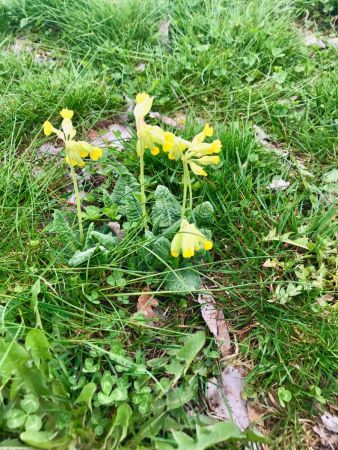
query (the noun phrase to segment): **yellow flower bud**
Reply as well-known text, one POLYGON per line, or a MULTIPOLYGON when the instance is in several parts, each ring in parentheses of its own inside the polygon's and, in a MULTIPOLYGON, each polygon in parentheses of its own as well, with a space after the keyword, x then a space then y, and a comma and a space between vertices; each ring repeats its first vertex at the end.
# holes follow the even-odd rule
POLYGON ((212 137, 214 133, 214 131, 213 127, 208 124, 206 124, 204 128, 203 133, 208 137, 212 137))
POLYGON ((47 136, 51 135, 53 131, 53 127, 50 121, 45 121, 43 125, 43 130, 45 135, 47 136))

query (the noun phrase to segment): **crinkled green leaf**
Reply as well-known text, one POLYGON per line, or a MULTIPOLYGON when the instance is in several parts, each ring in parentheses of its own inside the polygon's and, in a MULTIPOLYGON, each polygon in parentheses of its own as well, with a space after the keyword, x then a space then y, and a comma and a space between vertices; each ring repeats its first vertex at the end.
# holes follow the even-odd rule
POLYGON ((144 252, 145 256, 145 260, 148 267, 150 267, 155 270, 160 270, 163 266, 164 262, 167 261, 168 257, 170 254, 170 241, 166 237, 162 236, 154 236, 151 232, 147 231, 146 235, 147 239, 147 243, 145 244, 145 248, 144 252))
POLYGON ((328 172, 323 175, 323 181, 326 183, 337 183, 338 181, 338 169, 334 169, 328 172))
POLYGON ((165 286, 167 290, 173 293, 189 293, 195 291, 199 289, 201 285, 201 279, 198 273, 188 268, 177 270, 168 273, 165 279, 165 286))
POLYGON ((94 240, 95 241, 99 243, 109 250, 111 250, 115 248, 119 242, 120 242, 118 238, 113 236, 110 234, 106 234, 95 231, 91 231, 91 236, 94 240))
POLYGON ((128 186, 125 189, 125 199, 124 208, 126 217, 129 222, 141 222, 142 220, 142 209, 140 201, 137 199, 133 190, 133 189, 128 186))
MULTIPOLYGON (((111 203, 114 203, 118 205, 124 205, 126 201, 126 195, 129 195, 126 192, 126 186, 133 192, 137 192, 139 189, 139 184, 135 177, 128 172, 126 173, 122 173, 119 178, 115 185, 112 193, 110 196, 111 203)), ((109 204, 104 206, 110 206, 109 204)))
POLYGON ((155 203, 152 210, 152 216, 154 220, 160 228, 165 228, 170 226, 174 224, 180 218, 181 210, 180 204, 176 198, 169 190, 166 186, 158 185, 154 193, 155 203))
POLYGON ((102 377, 101 382, 101 388, 104 394, 109 395, 111 392, 114 381, 114 380, 110 372, 108 371, 106 371, 102 377))
POLYGON ((77 249, 79 244, 76 235, 61 211, 55 209, 52 229, 57 235, 59 239, 64 245, 68 249, 73 251, 77 249))
POLYGON ((83 219, 94 221, 99 219, 102 217, 102 213, 101 209, 93 205, 90 205, 85 208, 85 212, 83 213, 82 214, 83 219))
POLYGON ((70 266, 74 267, 88 261, 94 254, 96 250, 96 247, 92 247, 87 250, 83 251, 77 251, 70 259, 68 263, 70 266))
POLYGON ((214 219, 214 209, 211 203, 207 201, 200 204, 195 208, 193 209, 192 214, 193 217, 198 227, 210 226, 213 223, 214 219))

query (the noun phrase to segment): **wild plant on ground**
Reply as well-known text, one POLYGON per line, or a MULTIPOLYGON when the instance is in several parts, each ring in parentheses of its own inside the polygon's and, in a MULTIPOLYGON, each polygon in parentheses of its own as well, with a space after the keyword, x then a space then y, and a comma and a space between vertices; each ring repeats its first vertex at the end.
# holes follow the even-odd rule
POLYGON ((65 159, 70 168, 76 201, 79 226, 79 236, 80 242, 83 242, 84 237, 82 219, 80 199, 76 174, 74 168, 77 166, 81 168, 85 166, 85 161, 82 159, 89 156, 94 162, 101 158, 103 153, 101 148, 93 146, 85 141, 75 141, 74 138, 76 134, 76 130, 72 123, 73 111, 65 108, 60 111, 60 114, 63 119, 61 126, 61 130, 54 128, 50 121, 45 121, 43 125, 44 133, 46 136, 50 136, 54 132, 58 138, 64 142, 66 155, 65 159))

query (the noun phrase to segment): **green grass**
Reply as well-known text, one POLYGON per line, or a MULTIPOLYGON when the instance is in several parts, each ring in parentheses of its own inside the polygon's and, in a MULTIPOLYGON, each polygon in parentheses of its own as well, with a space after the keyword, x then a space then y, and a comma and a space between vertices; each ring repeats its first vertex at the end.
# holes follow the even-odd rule
MULTIPOLYGON (((36 152, 44 141, 41 124, 48 118, 58 125, 58 111, 63 107, 75 109, 74 123, 83 137, 100 119, 115 119, 125 111, 126 99, 144 90, 155 96, 154 109, 170 116, 178 111, 188 112, 184 136, 190 138, 199 130, 198 119, 211 121, 223 145, 222 162, 204 181, 194 179, 194 201, 210 201, 217 215, 213 228, 214 251, 211 259, 196 262, 195 271, 205 277, 223 311, 239 353, 234 362, 246 368, 246 394, 249 400, 265 406, 266 427, 273 440, 272 448, 310 448, 303 426, 304 419, 311 421, 333 405, 335 393, 337 314, 330 301, 337 287, 337 254, 333 252, 337 229, 337 192, 328 193, 323 175, 336 167, 337 81, 336 50, 330 46, 323 50, 305 47, 298 20, 304 16, 304 2, 283 0, 217 1, 111 1, 12 0, 0 6, 1 73, 0 84, 0 330, 7 343, 23 345, 28 332, 36 327, 39 316, 51 349, 31 365, 31 371, 18 363, 17 380, 26 380, 23 387, 7 380, 0 362, 2 412, 0 416, 1 439, 18 439, 25 426, 9 427, 6 414, 10 408, 19 408, 25 392, 41 392, 39 410, 45 430, 67 434, 79 448, 101 448, 106 437, 108 449, 121 434, 121 430, 111 429, 118 402, 108 406, 93 406, 93 411, 75 402, 84 384, 93 382, 99 392, 102 375, 106 370, 128 385, 127 401, 133 409, 125 442, 115 444, 115 448, 173 448, 172 428, 194 435, 195 422, 187 412, 194 411, 200 424, 207 424, 207 406, 203 389, 208 378, 221 372, 223 364, 217 356, 215 343, 208 331, 205 346, 177 385, 176 398, 193 391, 186 405, 171 409, 171 397, 166 393, 164 411, 160 405, 161 387, 172 376, 166 364, 178 362, 173 352, 182 345, 182 339, 206 328, 193 296, 168 291, 161 281, 161 272, 172 273, 171 261, 145 273, 144 261, 133 258, 147 243, 139 229, 130 230, 106 261, 98 259, 88 265, 70 268, 67 262, 72 253, 71 230, 78 231, 74 212, 67 210, 69 175, 59 156, 49 157, 36 152), (146 285, 155 291, 164 315, 156 328, 135 316, 137 297, 146 285), (256 140, 253 125, 261 127, 290 154, 286 159, 268 150, 256 140), (51 228, 54 210, 65 211, 72 227, 63 242, 51 228), (264 239, 274 227, 277 234, 292 233, 290 239, 308 238, 310 245, 307 250, 276 240, 264 239), (308 287, 284 303, 274 297, 278 286, 285 289, 294 284, 308 287), (106 278, 118 268, 126 282, 124 287, 111 287, 106 278), (268 186, 275 176, 291 182, 287 190, 274 192, 268 186), (278 387, 286 387, 293 395, 284 408, 278 406, 278 387), (170 24, 168 41, 164 43, 159 31, 160 22, 169 20, 170 24), (313 268, 310 280, 301 276, 302 266, 313 268), (34 308, 34 289, 39 279, 38 312, 34 308), (326 403, 319 403, 312 386, 319 387, 326 403), (139 433, 148 423, 153 425, 143 439, 139 433), (268 258, 276 262, 275 268, 262 267, 268 258), (156 429, 159 410, 165 419, 156 429), (145 71, 134 71, 141 62, 146 63, 145 71), (299 160, 313 176, 304 175, 299 160), (16 39, 25 44, 15 51, 16 39), (317 302, 326 295, 327 305, 317 302)), ((180 168, 163 156, 146 158, 147 193, 152 206, 155 186, 163 183, 179 198, 182 190, 180 168)), ((122 163, 136 176, 135 139, 130 140, 122 154, 108 148, 99 170, 104 176, 103 186, 110 191, 117 180, 117 162, 122 163)), ((95 185, 96 165, 90 165, 83 189, 95 196, 88 202, 102 208, 102 188, 95 185)), ((313 2, 313 17, 320 22, 323 7, 313 2)), ((109 219, 105 216, 95 221, 96 229, 104 230, 109 219)), ((224 448, 241 448, 239 444, 224 444, 224 448)), ((134 133, 134 123, 130 114, 128 123, 134 133)))

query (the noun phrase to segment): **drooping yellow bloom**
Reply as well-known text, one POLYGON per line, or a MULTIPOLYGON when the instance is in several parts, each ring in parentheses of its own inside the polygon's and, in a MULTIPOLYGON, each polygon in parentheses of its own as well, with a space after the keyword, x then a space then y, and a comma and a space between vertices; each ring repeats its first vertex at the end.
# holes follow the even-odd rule
POLYGON ((194 224, 190 224, 186 219, 182 219, 180 229, 176 234, 173 239, 171 245, 171 253, 173 257, 178 257, 181 253, 184 258, 189 258, 195 255, 195 251, 202 249, 207 250, 211 250, 213 246, 212 242, 206 238, 203 234, 194 224))
POLYGON ((182 138, 174 135, 174 134, 170 132, 166 132, 164 133, 165 137, 165 141, 162 147, 164 152, 168 153, 168 155, 169 159, 173 160, 177 160, 181 158, 183 153, 188 147, 190 143, 182 138))
POLYGON ((219 140, 215 140, 211 143, 205 143, 204 141, 206 137, 211 137, 213 134, 213 128, 208 124, 206 124, 202 132, 198 133, 189 145, 187 149, 182 156, 182 161, 189 164, 190 168, 194 174, 202 176, 207 176, 206 171, 202 168, 205 166, 219 163, 220 159, 218 155, 214 155, 221 151, 221 143, 219 140))
POLYGON ((134 114, 136 121, 137 132, 144 125, 145 125, 144 119, 146 115, 150 112, 152 106, 153 100, 152 96, 151 98, 147 93, 139 93, 136 97, 136 105, 134 109, 134 114))
POLYGON ((160 127, 146 124, 145 117, 150 111, 152 106, 153 98, 145 93, 141 93, 136 96, 136 105, 134 109, 134 115, 136 120, 137 134, 140 143, 138 146, 137 151, 140 157, 141 148, 145 149, 149 149, 152 155, 158 155, 160 152, 160 145, 165 153, 166 151, 170 159, 180 159, 183 150, 187 148, 189 143, 181 138, 177 137, 172 133, 166 132, 160 127))
POLYGON ((60 113, 60 114, 63 119, 61 126, 61 130, 54 128, 50 121, 44 121, 43 128, 44 133, 47 137, 53 133, 64 142, 66 151, 66 162, 74 166, 84 167, 85 163, 82 158, 90 157, 93 161, 96 161, 102 157, 103 152, 101 148, 93 146, 85 141, 76 141, 73 139, 77 133, 72 123, 73 111, 65 108, 63 108, 60 113))
POLYGON ((50 121, 45 121, 43 125, 44 134, 47 136, 51 135, 53 131, 53 127, 50 121))

